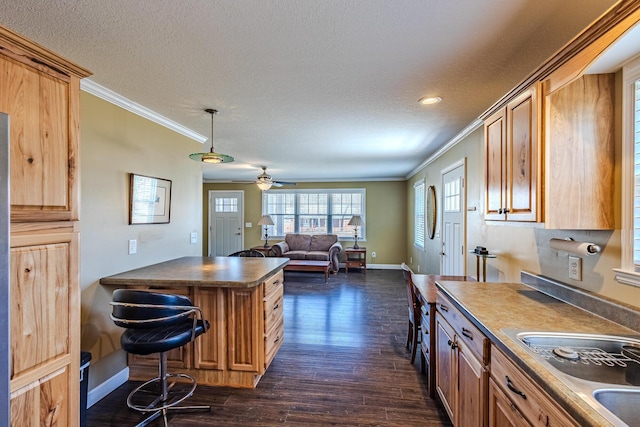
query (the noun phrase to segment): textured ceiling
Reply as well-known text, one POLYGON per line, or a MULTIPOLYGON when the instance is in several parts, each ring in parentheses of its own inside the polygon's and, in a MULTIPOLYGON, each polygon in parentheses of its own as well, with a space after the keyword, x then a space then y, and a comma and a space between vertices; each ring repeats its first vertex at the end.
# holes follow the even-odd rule
MULTIPOLYGON (((476 119, 486 109, 612 5, 614 0, 132 0, 22 0, 0 2, 0 23, 93 71, 92 81, 202 135, 210 136, 211 117, 202 110, 211 107, 220 110, 214 121, 214 144, 216 151, 236 157, 235 163, 203 166, 204 180, 254 180, 263 164, 276 180, 366 180, 403 178, 476 119), (422 107, 417 99, 432 95, 442 96, 441 104, 422 107)), ((209 141, 202 146, 208 152, 209 141)))

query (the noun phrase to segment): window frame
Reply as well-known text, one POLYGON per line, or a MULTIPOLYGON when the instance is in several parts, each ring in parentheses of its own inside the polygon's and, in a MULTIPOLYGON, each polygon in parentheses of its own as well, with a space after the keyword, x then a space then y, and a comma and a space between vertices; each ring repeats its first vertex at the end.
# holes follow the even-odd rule
MULTIPOLYGON (((326 234, 337 234, 340 241, 355 241, 355 230, 353 226, 345 226, 344 230, 348 230, 346 234, 341 234, 333 230, 333 215, 347 217, 347 221, 354 215, 360 215, 365 225, 357 226, 358 234, 358 241, 362 242, 366 241, 366 188, 325 188, 323 189, 271 189, 263 192, 262 203, 262 215, 271 215, 272 217, 278 215, 267 212, 267 196, 274 194, 290 194, 294 195, 294 213, 288 215, 293 216, 295 233, 300 233, 300 218, 314 214, 304 214, 300 213, 300 196, 312 194, 327 194, 326 207, 327 229, 326 234), (361 198, 359 209, 360 212, 353 212, 349 214, 339 215, 332 213, 332 196, 336 194, 359 194, 361 198)), ((277 233, 276 225, 268 227, 270 237, 283 239, 286 236, 277 233)))
MULTIPOLYGON (((634 258, 634 233, 636 229, 640 230, 640 218, 635 221, 634 214, 635 196, 634 192, 636 175, 635 168, 635 88, 635 82, 640 80, 640 55, 623 67, 622 114, 622 186, 621 209, 622 213, 621 246, 621 267, 614 269, 616 279, 619 283, 640 287, 640 265, 635 265, 634 258)), ((640 171, 637 176, 640 178, 640 171)))
POLYGON ((414 227, 413 231, 414 237, 414 246, 424 251, 426 245, 426 184, 425 179, 421 179, 413 184, 414 191, 413 197, 414 199, 414 227))

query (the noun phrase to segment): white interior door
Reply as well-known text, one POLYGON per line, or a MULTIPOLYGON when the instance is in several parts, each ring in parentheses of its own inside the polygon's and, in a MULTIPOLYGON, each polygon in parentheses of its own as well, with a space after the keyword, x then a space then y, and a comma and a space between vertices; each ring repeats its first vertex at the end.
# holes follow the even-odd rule
POLYGON ((226 256, 232 253, 243 249, 244 235, 243 219, 244 215, 243 205, 244 193, 241 191, 209 191, 209 243, 208 248, 209 256, 226 256))
POLYGON ((466 239, 465 216, 465 166, 464 159, 448 168, 442 172, 442 246, 441 275, 465 275, 465 243, 466 239))

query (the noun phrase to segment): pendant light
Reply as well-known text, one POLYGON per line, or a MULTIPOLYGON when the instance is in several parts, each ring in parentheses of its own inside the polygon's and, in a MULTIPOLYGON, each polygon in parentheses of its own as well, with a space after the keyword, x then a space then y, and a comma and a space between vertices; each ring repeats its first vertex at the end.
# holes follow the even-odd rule
POLYGON ((208 163, 226 163, 233 162, 234 158, 228 155, 216 153, 214 152, 213 139, 213 117, 219 112, 214 109, 204 109, 205 112, 211 115, 211 147, 210 152, 202 153, 194 153, 188 156, 193 160, 208 163))

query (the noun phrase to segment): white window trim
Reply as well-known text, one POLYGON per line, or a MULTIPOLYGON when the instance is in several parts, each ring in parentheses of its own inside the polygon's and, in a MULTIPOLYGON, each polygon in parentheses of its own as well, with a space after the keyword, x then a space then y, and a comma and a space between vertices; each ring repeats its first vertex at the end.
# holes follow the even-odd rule
POLYGON ((426 244, 426 205, 425 207, 426 199, 426 186, 425 179, 422 179, 414 183, 414 195, 413 193, 414 201, 414 209, 413 213, 414 217, 414 227, 413 231, 414 237, 414 246, 421 250, 425 250, 426 244), (423 190, 422 200, 423 204, 422 208, 423 226, 422 245, 417 240, 417 227, 417 217, 416 213, 417 201, 415 196, 416 194, 416 189, 421 185, 423 190))
MULTIPOLYGON (((325 193, 327 194, 344 193, 362 193, 362 198, 361 215, 364 222, 364 225, 358 227, 358 242, 366 242, 366 188, 332 188, 330 189, 272 189, 262 192, 266 195, 268 193, 279 193, 299 194, 297 193, 310 194, 314 193, 319 194, 325 193)), ((355 241, 355 236, 349 236, 339 235, 339 241, 355 241)), ((262 205, 262 214, 266 215, 264 198, 263 196, 262 205)), ((286 236, 273 235, 272 238, 283 238, 286 236)))
POLYGON ((634 213, 634 185, 635 177, 634 154, 635 150, 634 131, 634 103, 635 97, 634 82, 640 78, 640 55, 623 67, 622 120, 622 193, 621 202, 622 218, 621 241, 621 268, 614 268, 616 282, 640 287, 640 272, 636 272, 633 259, 634 213))

